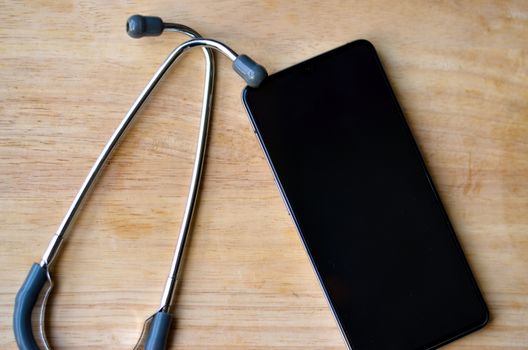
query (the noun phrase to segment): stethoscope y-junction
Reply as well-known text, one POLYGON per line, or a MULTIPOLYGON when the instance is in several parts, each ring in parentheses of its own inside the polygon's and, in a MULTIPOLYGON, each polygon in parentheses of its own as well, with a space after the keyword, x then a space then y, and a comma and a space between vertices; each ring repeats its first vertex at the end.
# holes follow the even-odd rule
POLYGON ((135 101, 103 149, 79 190, 66 214, 44 253, 40 262, 34 264, 16 297, 13 322, 15 337, 19 348, 25 350, 39 350, 38 346, 32 330, 31 321, 32 312, 39 296, 43 292, 43 300, 40 307, 39 318, 39 342, 44 349, 50 349, 44 330, 45 306, 53 285, 50 271, 68 232, 85 199, 109 157, 147 99, 163 76, 186 50, 196 47, 201 47, 204 53, 206 63, 204 88, 199 131, 190 187, 176 247, 169 273, 158 310, 145 322, 144 330, 135 349, 159 350, 165 348, 171 321, 170 309, 175 291, 183 253, 190 227, 198 192, 206 146, 213 93, 215 70, 213 49, 219 51, 231 60, 233 69, 252 87, 258 87, 267 76, 266 70, 246 55, 239 55, 223 43, 214 40, 202 38, 196 31, 183 25, 163 22, 160 18, 135 15, 127 20, 127 33, 134 38, 140 38, 144 36, 156 36, 165 31, 183 33, 192 38, 175 48, 164 61, 135 101), (45 284, 48 288, 43 291, 45 284))

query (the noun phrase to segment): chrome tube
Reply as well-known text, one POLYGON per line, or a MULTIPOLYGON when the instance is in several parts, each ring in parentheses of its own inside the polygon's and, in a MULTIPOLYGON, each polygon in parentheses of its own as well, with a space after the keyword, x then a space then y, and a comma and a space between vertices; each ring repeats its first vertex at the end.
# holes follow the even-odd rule
MULTIPOLYGON (((105 146, 88 174, 56 232, 53 236, 42 258, 40 265, 46 269, 52 264, 61 246, 65 236, 68 232, 92 186, 118 143, 134 119, 137 113, 146 101, 160 80, 178 58, 187 50, 194 47, 204 47, 207 63, 204 93, 204 97, 212 96, 212 87, 214 75, 213 56, 206 48, 216 49, 233 61, 239 56, 234 51, 225 45, 217 41, 209 39, 192 39, 182 44, 173 50, 159 68, 135 101, 105 146)), ((210 101, 205 103, 202 109, 202 121, 200 125, 204 124, 203 117, 207 114, 207 126, 211 105, 210 101)), ((197 191, 193 189, 199 184, 199 176, 194 176, 194 170, 191 185, 191 191, 195 196, 197 191)), ((198 155, 204 152, 206 139, 203 135, 199 140, 198 155)), ((181 253, 177 251, 178 258, 172 262, 177 268, 181 259, 181 253)), ((194 206, 195 198, 189 198, 188 205, 194 206)), ((192 209, 186 210, 186 216, 192 216, 192 209)), ((201 164, 198 168, 195 161, 195 170, 201 171, 201 164)), ((168 30, 177 31, 176 26, 168 30)), ((188 231, 188 227, 183 230, 188 231)), ((186 241, 183 239, 182 244, 186 241)))

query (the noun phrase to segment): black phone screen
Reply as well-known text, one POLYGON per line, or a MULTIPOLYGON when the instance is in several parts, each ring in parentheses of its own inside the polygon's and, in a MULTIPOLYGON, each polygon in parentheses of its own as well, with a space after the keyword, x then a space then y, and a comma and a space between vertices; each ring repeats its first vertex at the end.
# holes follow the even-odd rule
POLYGON ((243 99, 256 133, 265 151, 281 191, 349 347, 353 349, 427 349, 439 346, 483 326, 488 320, 487 309, 427 171, 418 149, 390 86, 374 48, 368 41, 358 40, 269 76, 259 88, 245 88, 243 99))

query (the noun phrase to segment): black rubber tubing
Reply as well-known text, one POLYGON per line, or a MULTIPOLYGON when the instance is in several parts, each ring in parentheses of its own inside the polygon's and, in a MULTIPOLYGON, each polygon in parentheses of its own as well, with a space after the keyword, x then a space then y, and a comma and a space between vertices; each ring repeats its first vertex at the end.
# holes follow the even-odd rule
POLYGON ((171 321, 171 315, 166 312, 160 311, 154 315, 145 344, 144 350, 164 350, 166 346, 168 335, 170 329, 171 321))
POLYGON ((32 311, 40 293, 47 280, 47 274, 46 270, 38 264, 34 263, 16 296, 13 318, 13 328, 17 344, 20 350, 39 350, 33 335, 31 321, 32 311))

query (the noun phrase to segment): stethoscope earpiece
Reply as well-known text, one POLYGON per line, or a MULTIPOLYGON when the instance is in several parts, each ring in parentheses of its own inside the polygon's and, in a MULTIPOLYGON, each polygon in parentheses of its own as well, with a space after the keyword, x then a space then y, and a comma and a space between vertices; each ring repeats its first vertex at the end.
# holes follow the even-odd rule
POLYGON ((150 16, 134 15, 129 17, 126 24, 126 28, 127 34, 131 37, 136 39, 141 38, 145 36, 157 36, 161 35, 165 27, 163 21, 160 17, 150 16))
MULTIPOLYGON (((195 45, 189 42, 189 47, 196 46, 204 46, 216 49, 224 54, 233 61, 232 67, 238 75, 242 77, 246 81, 247 85, 254 88, 258 87, 261 83, 268 75, 266 69, 261 65, 257 63, 247 55, 238 55, 232 50, 224 44, 216 41, 214 47, 207 43, 195 45)), ((184 26, 167 23, 166 25, 160 17, 150 16, 134 15, 128 18, 126 26, 127 34, 131 37, 137 39, 147 36, 158 36, 162 34, 164 30, 173 28, 190 29, 184 26)))
POLYGON ((248 86, 255 88, 259 87, 262 82, 268 75, 266 69, 261 65, 257 63, 252 59, 249 56, 241 54, 233 62, 232 66, 235 71, 245 80, 248 86))

